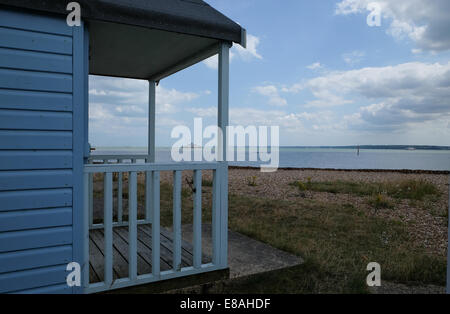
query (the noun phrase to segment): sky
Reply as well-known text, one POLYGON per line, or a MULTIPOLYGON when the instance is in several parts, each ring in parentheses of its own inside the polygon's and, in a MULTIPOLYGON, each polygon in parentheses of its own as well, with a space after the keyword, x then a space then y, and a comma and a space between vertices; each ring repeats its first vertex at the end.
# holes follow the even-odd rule
MULTIPOLYGON (((319 0, 207 0, 208 3, 247 29, 247 50, 235 44, 230 52, 230 125, 280 126, 280 146, 394 145, 450 145, 450 0, 319 0), (380 25, 374 25, 378 13, 380 25)), ((147 147, 148 81, 91 76, 89 89, 90 123, 89 141, 93 147, 116 146, 147 147)), ((217 124, 217 57, 212 57, 161 81, 156 93, 156 145, 168 147, 178 140, 170 137, 173 128, 182 124, 192 128, 194 118, 202 117, 204 126, 217 124)))

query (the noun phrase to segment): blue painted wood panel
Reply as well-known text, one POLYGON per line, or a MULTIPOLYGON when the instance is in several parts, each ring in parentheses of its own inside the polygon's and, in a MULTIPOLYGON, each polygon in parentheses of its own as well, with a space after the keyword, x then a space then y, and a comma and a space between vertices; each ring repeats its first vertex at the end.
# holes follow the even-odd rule
POLYGON ((0 192, 0 212, 5 211, 46 208, 57 207, 68 207, 72 205, 72 189, 43 189, 41 190, 19 191, 8 191, 0 192))
POLYGON ((82 290, 68 287, 65 283, 66 265, 75 259, 82 248, 78 240, 82 215, 82 183, 84 139, 85 111, 87 96, 87 82, 88 46, 83 28, 68 28, 64 18, 28 11, 17 11, 0 6, 0 292, 27 293, 71 293, 82 290))
POLYGON ((42 52, 48 52, 71 55, 72 53, 72 37, 60 36, 47 34, 0 27, 0 47, 42 52))
POLYGON ((58 265, 60 266, 55 266, 10 273, 0 275, 0 293, 18 291, 22 290, 29 289, 51 285, 60 284, 65 282, 67 273, 66 270, 66 265, 58 265))
POLYGON ((60 246, 47 248, 42 248, 22 251, 5 253, 0 253, 0 273, 4 273, 47 266, 50 265, 62 264, 71 262, 72 254, 72 248, 69 244, 64 246, 60 246))
POLYGON ((56 132, 40 131, 22 131, 0 130, 0 149, 12 150, 35 149, 37 150, 42 149, 72 149, 72 132, 66 132, 60 131, 56 132))
POLYGON ((72 76, 66 74, 50 73, 16 70, 0 68, 0 88, 46 91, 59 92, 72 92, 72 76))
MULTIPOLYGON (((21 230, 32 229, 46 228, 72 225, 72 209, 70 206, 65 208, 37 209, 20 211, 4 212, 0 212, 0 232, 19 231, 21 230)), ((1 266, 0 271, 1 273, 1 266)))
POLYGON ((44 170, 22 171, 0 171, 0 191, 28 190, 33 189, 41 189, 64 188, 72 187, 72 169, 68 170, 44 170))
POLYGON ((52 228, 9 232, 0 233, 0 252, 7 252, 46 247, 65 245, 72 243, 72 227, 59 227, 57 228, 52 228))
POLYGON ((72 57, 67 55, 63 55, 30 51, 26 51, 6 48, 0 48, 0 67, 17 69, 63 73, 72 73, 72 57))
POLYGON ((58 294, 56 295, 65 294, 72 294, 73 292, 72 288, 68 286, 68 285, 64 283, 64 284, 48 286, 46 287, 32 289, 17 291, 19 292, 14 292, 14 294, 58 294))
POLYGON ((0 150, 0 170, 19 170, 42 169, 65 169, 72 168, 72 151, 68 150, 42 150, 38 151, 34 150, 10 150, 4 151, 0 150))
POLYGON ((72 113, 68 112, 60 112, 38 111, 20 110, 4 109, 0 109, 0 125, 2 129, 32 130, 72 130, 72 113))
POLYGON ((56 93, 31 91, 0 89, 0 108, 5 109, 22 109, 31 110, 54 111, 72 111, 72 94, 56 93))
MULTIPOLYGON (((84 165, 84 159, 88 142, 88 86, 89 64, 89 33, 82 20, 82 25, 73 29, 73 37, 75 42, 73 54, 74 66, 74 71, 73 75, 74 79, 73 96, 74 101, 73 114, 73 121, 74 125, 73 130, 74 139, 73 146, 73 170, 74 174, 73 195, 73 261, 80 263, 82 269, 88 269, 89 265, 84 263, 86 260, 84 242, 85 238, 89 231, 85 229, 87 218, 84 208, 84 177, 83 173, 84 165)), ((73 292, 77 294, 85 292, 83 287, 87 285, 83 281, 81 287, 74 287, 73 292)))
POLYGON ((0 26, 4 26, 14 28, 34 31, 35 32, 39 32, 65 35, 72 36, 72 28, 67 25, 65 19, 60 18, 56 18, 44 15, 40 15, 29 12, 29 13, 22 11, 20 12, 10 9, 3 8, 5 9, 0 10, 0 26))

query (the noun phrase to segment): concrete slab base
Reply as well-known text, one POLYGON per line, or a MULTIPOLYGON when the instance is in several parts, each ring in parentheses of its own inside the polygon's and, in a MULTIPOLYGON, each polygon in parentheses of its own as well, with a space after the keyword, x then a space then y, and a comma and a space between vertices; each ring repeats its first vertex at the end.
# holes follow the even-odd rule
MULTIPOLYGON (((303 259, 295 255, 282 251, 271 246, 236 232, 228 231, 228 261, 230 272, 230 278, 234 278, 252 275, 256 274, 295 266, 303 263, 303 259)), ((202 227, 202 249, 204 254, 212 256, 212 229, 210 224, 204 224, 202 227)), ((182 234, 183 240, 192 243, 193 234, 192 229, 192 225, 182 225, 182 234)))

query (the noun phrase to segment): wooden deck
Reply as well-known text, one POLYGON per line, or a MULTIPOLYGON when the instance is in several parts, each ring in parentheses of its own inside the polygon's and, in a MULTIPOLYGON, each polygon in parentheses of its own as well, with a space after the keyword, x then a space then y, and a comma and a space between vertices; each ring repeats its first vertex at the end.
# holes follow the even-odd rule
MULTIPOLYGON (((113 274, 115 279, 128 277, 128 227, 115 227, 113 231, 113 274)), ((103 229, 90 230, 90 241, 89 245, 90 255, 90 283, 102 282, 104 277, 104 238, 103 229)), ((152 253, 151 246, 152 240, 151 236, 152 234, 151 225, 138 225, 138 238, 137 249, 138 257, 137 261, 138 271, 138 275, 147 274, 152 273, 152 253)), ((160 267, 161 271, 173 269, 173 242, 172 233, 161 227, 160 236, 160 267)), ((188 267, 193 265, 193 248, 191 244, 182 240, 182 267, 188 267)), ((203 254, 202 259, 203 263, 211 262, 211 258, 203 254)))

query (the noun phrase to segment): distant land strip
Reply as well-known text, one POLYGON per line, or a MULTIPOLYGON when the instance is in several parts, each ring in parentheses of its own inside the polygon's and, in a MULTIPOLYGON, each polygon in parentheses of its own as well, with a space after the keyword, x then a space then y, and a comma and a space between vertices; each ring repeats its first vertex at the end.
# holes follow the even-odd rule
POLYGON ((280 148, 308 148, 313 149, 311 148, 332 149, 379 149, 402 150, 450 150, 450 146, 444 146, 422 145, 356 145, 354 146, 280 146, 280 148))
MULTIPOLYGON (((312 168, 290 167, 279 167, 278 170, 305 170, 324 171, 347 172, 371 172, 375 173, 377 172, 384 173, 388 172, 408 174, 435 174, 450 175, 450 171, 436 170, 421 170, 399 169, 346 169, 324 168, 312 168)), ((229 169, 246 170, 258 170, 261 168, 258 166, 251 167, 249 166, 229 166, 229 169)))

